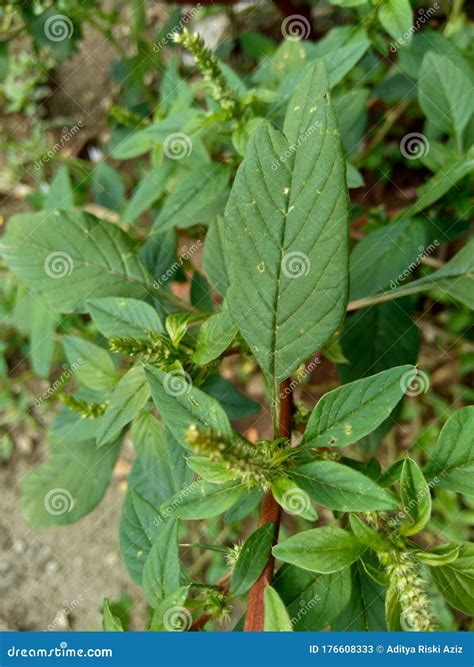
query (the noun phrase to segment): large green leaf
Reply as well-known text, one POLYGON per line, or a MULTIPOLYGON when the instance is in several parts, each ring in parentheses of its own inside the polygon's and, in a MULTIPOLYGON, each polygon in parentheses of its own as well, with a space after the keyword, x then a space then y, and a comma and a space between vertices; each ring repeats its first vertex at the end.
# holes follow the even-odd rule
POLYGON ((225 412, 218 402, 195 387, 182 373, 173 371, 166 373, 152 366, 146 366, 145 370, 150 386, 152 398, 168 429, 180 443, 184 445, 186 441, 186 431, 190 425, 195 424, 204 427, 211 427, 219 434, 229 439, 233 439, 233 431, 225 412))
POLYGON ((396 510, 398 505, 394 498, 388 492, 362 473, 347 466, 331 461, 315 461, 298 467, 289 471, 290 477, 313 499, 318 503, 329 508, 344 511, 396 510))
POLYGON ((163 328, 159 315, 153 307, 143 301, 129 298, 108 297, 97 299, 91 299, 86 302, 86 307, 90 313, 95 325, 102 335, 107 338, 126 336, 132 336, 138 338, 148 338, 149 331, 162 332, 163 328))
POLYGON ((33 527, 60 525, 73 523, 92 510, 102 498, 109 485, 113 469, 119 453, 118 442, 110 443, 98 451, 94 441, 88 441, 72 444, 64 441, 57 444, 46 461, 27 474, 22 486, 22 507, 29 525, 33 527))
POLYGON ((229 241, 228 250, 234 277, 233 282, 227 293, 230 312, 243 336, 251 348, 265 374, 276 383, 290 375, 300 364, 329 339, 344 315, 348 290, 347 191, 345 180, 345 166, 333 110, 329 99, 327 75, 323 64, 310 67, 301 86, 289 102, 284 125, 284 134, 263 123, 253 134, 247 154, 238 171, 226 212, 226 229, 229 241))
POLYGON ((420 106, 431 123, 442 132, 452 133, 456 137, 458 148, 462 148, 462 140, 461 136, 472 114, 472 107, 470 95, 472 88, 471 82, 464 72, 454 63, 443 55, 430 51, 425 55, 421 66, 418 89, 420 106))
POLYGON ((367 378, 363 378, 342 386, 324 395, 317 404, 310 417, 305 433, 303 442, 305 447, 338 446, 346 446, 355 442, 372 431, 388 417, 393 409, 401 399, 409 385, 404 379, 411 373, 415 373, 414 368, 408 364, 387 370, 367 378))
POLYGON ((134 253, 134 242, 117 226, 95 218, 85 213, 72 210, 68 211, 46 211, 16 215, 9 222, 7 231, 0 246, 1 253, 9 269, 33 291, 42 293, 55 308, 61 312, 83 311, 85 300, 92 297, 115 296, 142 298, 148 294, 152 279, 134 253))
POLYGON ((275 589, 271 586, 266 586, 264 594, 264 631, 277 632, 292 631, 292 626, 288 612, 283 602, 275 589))
POLYGON ((245 542, 239 554, 237 561, 233 570, 230 591, 231 596, 237 596, 245 594, 259 577, 268 561, 275 533, 275 526, 273 522, 269 522, 261 526, 250 535, 245 542))
POLYGON ((474 544, 466 542, 462 542, 460 546, 459 556, 453 563, 439 567, 430 567, 431 574, 441 595, 455 608, 470 616, 474 616, 474 544))
POLYGON ((152 505, 138 492, 134 489, 130 489, 127 493, 122 511, 120 530, 120 549, 122 558, 132 579, 140 586, 144 566, 153 543, 155 542, 164 523, 161 518, 157 509, 152 505))
POLYGON ((180 569, 178 543, 178 529, 176 520, 171 520, 167 523, 162 525, 154 543, 150 550, 143 570, 142 585, 145 596, 150 605, 154 608, 162 601, 177 590, 180 584, 180 569))
POLYGON ((474 495, 474 406, 462 407, 451 415, 441 432, 437 443, 424 470, 427 479, 433 480, 439 485, 457 492, 474 495))
POLYGON ((323 573, 331 573, 343 569, 359 558, 367 547, 359 543, 352 534, 340 528, 327 526, 301 532, 295 535, 273 547, 275 557, 307 570, 323 573))
POLYGON ((337 572, 329 574, 324 574, 309 572, 293 565, 283 564, 274 577, 273 584, 287 607, 293 629, 297 631, 317 631, 326 628, 341 612, 348 603, 351 592, 351 580, 349 568, 345 568, 337 572))
POLYGON ((122 428, 132 421, 136 414, 141 410, 148 400, 150 393, 149 385, 145 376, 143 366, 137 365, 128 370, 115 387, 110 398, 110 402, 102 418, 97 437, 97 443, 99 447, 103 445, 112 438, 117 436, 122 428))

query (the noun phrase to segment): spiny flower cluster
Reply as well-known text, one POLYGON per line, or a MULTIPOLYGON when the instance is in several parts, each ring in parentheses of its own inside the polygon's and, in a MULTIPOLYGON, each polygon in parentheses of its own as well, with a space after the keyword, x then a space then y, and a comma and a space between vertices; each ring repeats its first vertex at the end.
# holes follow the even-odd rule
POLYGON ((395 587, 401 610, 400 618, 405 629, 415 631, 433 631, 433 620, 430 613, 430 605, 426 590, 426 584, 420 575, 419 566, 413 555, 408 552, 395 551, 379 552, 378 556, 381 563, 385 568, 390 579, 390 586, 395 587))
POLYGON ((165 335, 149 332, 148 338, 135 338, 131 336, 117 337, 108 338, 109 347, 112 352, 121 354, 125 356, 137 356, 144 357, 148 359, 156 359, 162 361, 170 361, 174 357, 170 342, 165 335))
POLYGON ((213 97, 223 110, 227 111, 234 115, 239 111, 239 103, 237 99, 222 73, 217 59, 210 49, 206 48, 203 38, 197 33, 192 34, 186 29, 180 34, 174 34, 174 41, 184 47, 194 56, 196 64, 210 88, 213 97))
POLYGON ((101 403, 89 403, 83 400, 78 399, 71 395, 67 394, 62 394, 60 397, 63 403, 70 409, 81 414, 85 418, 93 419, 102 415, 105 411, 108 404, 108 400, 101 403))
POLYGON ((186 432, 186 440, 197 454, 208 457, 210 460, 217 461, 238 477, 250 488, 268 488, 272 481, 284 474, 281 464, 281 452, 273 443, 265 441, 252 445, 237 437, 232 443, 220 436, 211 428, 200 429, 193 423, 186 432))
POLYGON ((229 604, 228 599, 225 593, 214 589, 207 589, 203 598, 205 612, 209 614, 214 619, 223 622, 228 621, 230 617, 231 607, 229 604))

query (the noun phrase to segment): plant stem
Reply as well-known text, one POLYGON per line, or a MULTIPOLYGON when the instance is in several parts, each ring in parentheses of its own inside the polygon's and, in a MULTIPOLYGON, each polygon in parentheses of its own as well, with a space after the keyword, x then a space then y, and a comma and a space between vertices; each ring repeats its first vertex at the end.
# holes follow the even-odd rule
MULTIPOLYGON (((271 554, 262 573, 250 590, 244 628, 244 631, 263 631, 264 625, 264 593, 267 586, 271 584, 274 565, 274 558, 271 554)), ((293 397, 289 378, 280 385, 281 405, 279 423, 279 434, 274 435, 287 438, 291 437, 293 411, 293 397)), ((281 516, 281 508, 274 498, 271 489, 266 494, 262 502, 259 519, 259 526, 271 521, 275 524, 274 545, 277 541, 281 516)))

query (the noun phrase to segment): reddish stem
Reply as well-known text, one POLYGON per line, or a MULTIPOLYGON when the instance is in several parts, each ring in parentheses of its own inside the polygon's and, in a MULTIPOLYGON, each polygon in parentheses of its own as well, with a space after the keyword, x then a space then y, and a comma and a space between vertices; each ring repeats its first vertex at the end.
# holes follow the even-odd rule
MULTIPOLYGON (((264 593, 267 586, 271 584, 274 566, 274 558, 271 554, 262 573, 250 590, 244 628, 245 631, 264 631, 264 593)), ((289 378, 280 385, 281 399, 281 407, 279 425, 279 436, 289 438, 291 434, 293 407, 293 398, 289 378)), ((271 521, 275 524, 274 545, 277 541, 281 516, 281 507, 275 500, 270 489, 266 494, 262 502, 259 519, 259 526, 271 521)))

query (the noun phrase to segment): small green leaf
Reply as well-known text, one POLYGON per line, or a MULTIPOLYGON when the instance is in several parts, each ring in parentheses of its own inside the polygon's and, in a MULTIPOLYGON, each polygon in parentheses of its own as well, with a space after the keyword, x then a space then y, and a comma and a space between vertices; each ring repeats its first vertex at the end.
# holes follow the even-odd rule
POLYGON ((323 527, 302 532, 273 547, 273 554, 279 559, 307 570, 324 573, 336 572, 346 567, 356 560, 366 549, 366 545, 361 545, 351 533, 336 527, 323 527))
POLYGON ((462 541, 459 545, 459 554, 456 560, 449 564, 439 567, 430 567, 431 574, 440 593, 453 607, 470 616, 474 616, 474 544, 462 541))
POLYGON ((192 456, 187 459, 187 465, 205 481, 214 484, 223 484, 234 480, 237 476, 230 471, 223 463, 217 461, 213 461, 205 457, 192 456))
POLYGON ((451 564, 457 559, 460 549, 460 545, 457 543, 447 543, 449 544, 440 545, 434 548, 430 551, 415 551, 416 557, 419 561, 432 567, 439 567, 451 564))
POLYGON ((117 617, 113 615, 110 609, 110 604, 108 598, 104 598, 103 607, 103 630, 106 632, 123 631, 122 621, 117 617))
POLYGON ((131 198, 128 202, 121 219, 122 225, 127 225, 133 222, 139 218, 141 214, 148 210, 163 194, 172 170, 171 165, 163 165, 156 169, 152 170, 145 175, 133 192, 131 198))
POLYGON ((275 535, 275 526, 273 522, 268 522, 261 526, 248 537, 240 552, 233 571, 230 589, 230 595, 235 597, 243 595, 248 591, 258 578, 262 572, 268 560, 275 535))
POLYGON ((128 336, 140 338, 148 338, 149 331, 158 332, 163 332, 163 327, 159 315, 153 307, 143 301, 131 298, 105 297, 96 299, 91 299, 86 302, 86 308, 90 313, 95 325, 102 335, 106 338, 128 336))
POLYGON ((375 550, 386 550, 392 548, 391 542, 385 538, 381 534, 361 520, 361 519, 354 514, 350 514, 349 519, 350 525, 353 532, 358 541, 375 550))
POLYGON ((223 513, 239 500, 246 488, 242 483, 234 482, 224 485, 215 485, 200 481, 196 481, 186 487, 167 500, 160 508, 160 512, 164 517, 171 516, 176 516, 183 519, 205 519, 217 516, 223 513))
POLYGON ((72 369, 77 380, 88 388, 100 391, 110 389, 116 385, 119 378, 114 366, 112 359, 106 350, 84 339, 74 336, 66 335, 63 339, 64 350, 69 364, 72 369))
POLYGON ((192 624, 192 615, 190 610, 184 606, 188 595, 188 586, 183 586, 163 600, 159 602, 154 610, 149 629, 151 631, 183 632, 189 630, 192 624))
POLYGON ((143 569, 142 585, 145 596, 150 605, 154 608, 165 599, 177 591, 180 585, 180 572, 177 522, 173 519, 162 525, 150 550, 143 569))
POLYGON ((292 631, 292 626, 286 607, 275 589, 270 586, 265 587, 264 600, 264 631, 279 632, 292 631))
POLYGON ((430 489, 417 463, 408 457, 404 462, 401 474, 400 485, 400 492, 404 511, 408 517, 408 522, 402 523, 399 529, 403 535, 412 535, 422 530, 429 520, 431 515, 431 502, 430 489))
MULTIPOLYGON (((120 529, 120 549, 123 560, 131 577, 136 584, 141 585, 143 569, 152 545, 156 540, 161 529, 162 521, 158 510, 137 491, 132 487, 127 493, 122 510, 120 529)), ((131 478, 132 483, 136 467, 131 478)))
POLYGON ((182 445, 186 445, 186 432, 190 425, 194 424, 213 428, 218 434, 229 439, 233 439, 233 431, 229 421, 223 409, 217 401, 192 385, 182 373, 173 371, 166 373, 152 366, 148 365, 145 370, 149 383, 153 400, 164 421, 166 426, 174 436, 182 445))
POLYGON ((390 36, 396 40, 403 40, 402 44, 411 40, 413 17, 413 13, 409 0, 383 0, 378 9, 378 17, 383 27, 390 36))
POLYGON ((424 470, 425 476, 433 482, 453 491, 470 495, 474 495, 474 439, 472 435, 474 431, 474 406, 468 406, 459 409, 448 419, 441 432, 437 443, 424 470))
POLYGON ((121 206, 123 202, 125 189, 119 171, 102 160, 95 168, 92 173, 91 193, 94 199, 98 204, 112 211, 118 210, 121 206))
POLYGON ((222 311, 210 316, 203 324, 199 330, 195 351, 192 358, 194 362, 199 365, 205 365, 217 358, 229 347, 237 332, 237 327, 233 324, 228 309, 223 309, 222 311))
POLYGON ((123 427, 130 423, 137 413, 143 408, 150 396, 150 392, 149 385, 145 376, 143 366, 139 365, 129 369, 116 386, 113 391, 110 398, 110 402, 102 418, 99 430, 97 436, 97 445, 100 447, 112 438, 117 437, 123 427))
POLYGON ((384 607, 384 589, 375 583, 363 567, 362 561, 359 561, 352 566, 352 588, 349 602, 340 615, 331 624, 332 631, 351 632, 386 631, 384 607))
POLYGON ((342 464, 331 461, 314 461, 290 470, 288 474, 313 500, 324 506, 342 511, 394 510, 399 506, 391 494, 360 472, 342 464))
POLYGON ((316 521, 318 517, 316 512, 311 505, 309 495, 290 479, 283 477, 274 481, 271 486, 271 489, 275 499, 287 514, 297 515, 309 521, 316 521))
POLYGON ((413 367, 409 365, 403 365, 344 385, 324 395, 313 410, 308 423, 303 441, 304 447, 339 446, 346 446, 355 442, 371 432, 389 416, 391 412, 403 396, 406 389, 403 380, 407 373, 413 372, 413 367))

